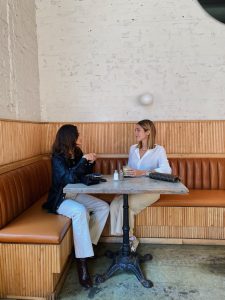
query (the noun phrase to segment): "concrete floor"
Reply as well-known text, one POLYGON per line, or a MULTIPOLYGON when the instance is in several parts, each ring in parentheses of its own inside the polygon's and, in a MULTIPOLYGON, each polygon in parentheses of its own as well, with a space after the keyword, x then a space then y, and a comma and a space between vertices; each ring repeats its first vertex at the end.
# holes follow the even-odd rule
MULTIPOLYGON (((143 287, 132 273, 118 272, 105 282, 95 286, 91 289, 87 290, 79 285, 76 269, 76 264, 73 262, 58 299, 77 299, 82 300, 86 299, 103 300, 117 300, 124 299, 135 300, 144 300, 148 299, 161 300, 189 299, 198 300, 225 300, 225 246, 219 246, 176 245, 163 245, 141 244, 138 248, 139 254, 151 253, 154 260, 146 262, 142 265, 142 269, 147 278, 154 282, 154 287, 149 289, 143 287)), ((90 271, 92 275, 105 272, 112 261, 103 255, 106 249, 117 250, 120 244, 99 244, 97 253, 101 256, 89 262, 90 271)))

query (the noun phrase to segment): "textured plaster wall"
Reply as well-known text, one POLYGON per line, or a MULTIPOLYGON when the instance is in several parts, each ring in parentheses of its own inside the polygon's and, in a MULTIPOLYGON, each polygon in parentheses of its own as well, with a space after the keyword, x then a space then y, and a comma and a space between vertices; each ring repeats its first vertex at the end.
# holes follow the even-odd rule
POLYGON ((18 119, 38 121, 40 120, 40 107, 39 84, 38 59, 37 37, 36 30, 36 23, 35 0, 0 0, 0 118, 11 119, 18 119))
POLYGON ((196 0, 172 0, 166 1, 150 0, 36 0, 39 56, 41 113, 42 120, 55 121, 100 121, 135 120, 145 118, 156 120, 198 119, 225 119, 225 25, 213 19, 205 13, 196 0), (139 95, 146 92, 152 92, 155 102, 150 106, 143 106, 138 103, 137 99, 139 95))

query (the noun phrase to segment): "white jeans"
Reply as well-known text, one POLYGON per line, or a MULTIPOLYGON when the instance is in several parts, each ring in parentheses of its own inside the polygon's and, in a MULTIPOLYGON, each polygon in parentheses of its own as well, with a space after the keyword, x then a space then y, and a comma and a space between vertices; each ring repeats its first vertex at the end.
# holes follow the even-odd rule
MULTIPOLYGON (((72 222, 74 245, 76 258, 81 258, 90 257, 94 255, 92 244, 97 244, 101 234, 106 222, 109 212, 109 206, 106 202, 92 196, 85 194, 78 194, 72 199, 65 199, 58 208, 57 213, 65 216, 71 218, 72 222)), ((72 198, 74 196, 68 195, 72 198)))
MULTIPOLYGON (((128 195, 129 211, 129 220, 130 231, 129 233, 131 237, 133 235, 134 225, 134 216, 143 210, 143 209, 157 201, 160 197, 160 194, 130 194, 132 195, 128 195)), ((123 195, 117 195, 113 200, 110 205, 110 225, 111 235, 122 235, 123 233, 122 229, 123 223, 123 195)))

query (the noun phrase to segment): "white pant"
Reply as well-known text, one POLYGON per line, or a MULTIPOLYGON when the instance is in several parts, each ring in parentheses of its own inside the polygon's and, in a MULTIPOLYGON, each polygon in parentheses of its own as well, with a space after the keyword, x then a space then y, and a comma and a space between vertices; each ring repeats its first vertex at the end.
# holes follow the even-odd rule
MULTIPOLYGON (((109 206, 106 202, 92 196, 85 194, 77 194, 73 199, 67 199, 68 195, 67 195, 66 199, 62 202, 57 211, 57 213, 65 216, 72 219, 73 236, 74 242, 75 252, 76 258, 81 258, 90 257, 94 255, 92 244, 97 244, 101 234, 106 222, 109 212, 109 206)), ((73 196, 69 195, 72 198, 73 196)))
MULTIPOLYGON (((134 226, 134 216, 143 210, 143 209, 157 201, 160 197, 160 194, 130 194, 132 195, 128 195, 129 211, 129 216, 130 236, 134 235, 133 234, 134 226)), ((117 195, 113 200, 110 205, 110 223, 111 235, 122 235, 123 233, 122 229, 123 223, 123 195, 117 195)))

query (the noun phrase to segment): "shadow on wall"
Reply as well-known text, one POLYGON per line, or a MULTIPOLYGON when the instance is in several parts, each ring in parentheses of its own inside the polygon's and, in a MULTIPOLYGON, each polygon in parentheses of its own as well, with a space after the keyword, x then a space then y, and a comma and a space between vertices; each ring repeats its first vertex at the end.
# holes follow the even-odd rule
POLYGON ((204 8, 206 12, 219 21, 223 23, 225 23, 225 0, 198 0, 198 1, 203 8, 204 8))

